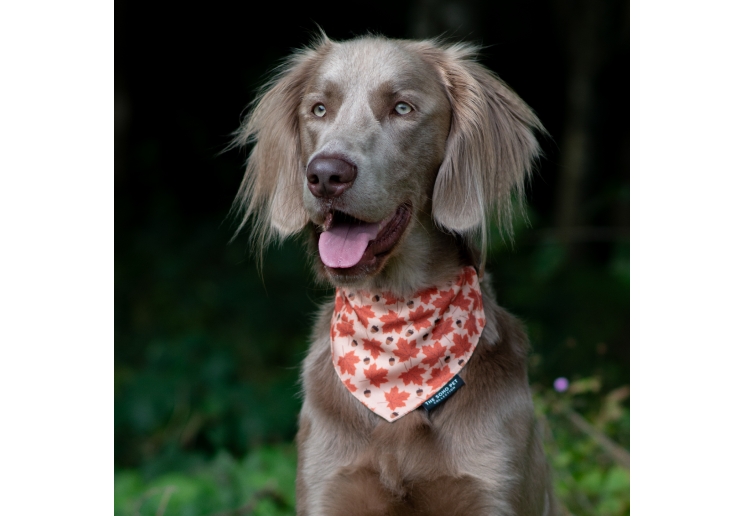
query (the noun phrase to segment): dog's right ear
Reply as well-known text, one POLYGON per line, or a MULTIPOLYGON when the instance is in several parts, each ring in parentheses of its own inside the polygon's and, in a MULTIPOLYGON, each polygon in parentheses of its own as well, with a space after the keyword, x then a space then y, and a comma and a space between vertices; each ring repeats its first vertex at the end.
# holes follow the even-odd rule
POLYGON ((332 45, 331 41, 322 32, 314 44, 293 54, 278 69, 275 78, 267 84, 254 102, 250 113, 237 131, 231 147, 254 144, 238 194, 232 208, 243 215, 236 234, 254 217, 254 225, 252 234, 256 248, 261 249, 274 237, 284 238, 300 231, 309 222, 302 201, 305 173, 300 158, 300 142, 298 110, 306 84, 332 45))

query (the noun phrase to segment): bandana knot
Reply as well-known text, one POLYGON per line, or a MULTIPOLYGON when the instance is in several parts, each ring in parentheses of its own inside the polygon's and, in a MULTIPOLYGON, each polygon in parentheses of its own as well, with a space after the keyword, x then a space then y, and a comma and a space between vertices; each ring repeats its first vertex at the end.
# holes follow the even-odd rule
POLYGON ((387 292, 378 293, 342 288, 336 289, 335 306, 331 327, 332 358, 335 369, 346 388, 365 406, 388 421, 393 421, 415 409, 435 394, 460 371, 472 355, 485 325, 485 318, 479 282, 475 268, 467 266, 456 279, 421 291, 409 298, 398 298, 387 292))

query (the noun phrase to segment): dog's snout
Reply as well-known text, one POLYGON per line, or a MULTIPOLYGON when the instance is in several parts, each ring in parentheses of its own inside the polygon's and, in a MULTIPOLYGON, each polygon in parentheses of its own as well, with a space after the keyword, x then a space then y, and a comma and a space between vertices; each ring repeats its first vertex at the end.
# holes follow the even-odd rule
POLYGON ((306 173, 308 186, 310 191, 315 197, 322 198, 328 198, 340 196, 346 190, 351 187, 357 175, 357 170, 356 166, 343 159, 332 157, 315 157, 308 166, 306 173))

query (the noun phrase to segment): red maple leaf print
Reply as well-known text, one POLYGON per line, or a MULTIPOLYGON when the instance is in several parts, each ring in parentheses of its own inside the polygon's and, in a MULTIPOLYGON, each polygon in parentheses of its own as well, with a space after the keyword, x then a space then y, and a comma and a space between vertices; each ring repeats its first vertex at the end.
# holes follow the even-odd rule
POLYGON ((390 410, 395 410, 396 408, 405 406, 405 401, 410 397, 410 393, 403 391, 399 391, 397 386, 391 389, 390 391, 385 393, 385 397, 388 403, 387 405, 390 410))
POLYGON ((429 304, 431 300, 432 296, 438 293, 438 289, 435 285, 422 291, 417 294, 423 304, 429 304))
POLYGON ((379 388, 383 384, 388 382, 387 376, 388 370, 384 368, 377 368, 377 364, 372 364, 370 368, 363 371, 365 375, 372 385, 379 388))
POLYGON ((342 293, 338 292, 335 299, 335 303, 334 312, 336 313, 340 313, 340 312, 343 307, 344 303, 343 295, 342 293))
POLYGON ((416 330, 420 330, 423 328, 428 328, 431 324, 429 318, 434 315, 434 310, 424 310, 423 306, 420 306, 415 310, 409 313, 409 320, 414 326, 416 330))
POLYGON ((353 312, 353 308, 351 304, 351 303, 345 295, 344 297, 344 311, 350 314, 353 312))
POLYGON ((379 357, 380 353, 384 351, 382 347, 382 343, 380 341, 373 339, 362 339, 364 349, 369 352, 373 359, 377 359, 379 357))
POLYGON ((385 304, 395 304, 398 302, 398 298, 393 295, 393 294, 389 292, 388 292, 381 293, 385 300, 385 304))
POLYGON ((338 359, 338 365, 343 375, 344 374, 349 374, 354 375, 356 372, 356 368, 355 364, 361 361, 359 358, 353 351, 350 351, 338 359))
POLYGON ((445 383, 450 380, 452 373, 449 368, 449 365, 446 365, 442 368, 435 368, 431 370, 431 378, 425 382, 433 389, 437 389, 445 383))
POLYGON ((374 313, 371 308, 371 306, 365 305, 353 307, 353 309, 361 323, 365 328, 369 326, 369 322, 368 317, 374 317, 374 313))
POLYGON ((353 336, 355 333, 353 326, 353 322, 348 320, 347 315, 342 315, 341 321, 336 323, 336 329, 341 337, 348 336, 353 336))
POLYGON ((454 354, 455 358, 458 358, 469 352, 472 347, 469 339, 467 335, 453 334, 454 346, 450 347, 450 352, 454 354))
POLYGON ((442 320, 437 324, 434 327, 433 331, 431 332, 431 336, 433 340, 439 340, 444 336, 454 331, 453 320, 450 316, 449 318, 442 320))
POLYGON ((450 304, 454 295, 454 291, 455 290, 451 289, 447 291, 442 291, 439 298, 435 299, 432 303, 435 307, 439 308, 441 314, 445 313, 444 312, 450 304))
POLYGON ((399 338, 396 345, 397 349, 392 352, 397 356, 401 362, 408 360, 417 356, 420 350, 416 346, 415 342, 410 342, 403 338, 399 338))
POLYGON ((384 323, 382 329, 382 333, 393 331, 400 333, 403 327, 406 323, 405 319, 401 318, 393 311, 389 310, 388 314, 379 318, 384 323))
POLYGON ((476 277, 477 275, 476 271, 472 268, 471 267, 467 267, 464 271, 462 276, 465 283, 469 285, 473 285, 473 281, 476 277))
POLYGON ((425 364, 429 366, 433 366, 437 364, 440 359, 444 356, 446 352, 446 348, 442 346, 440 342, 436 342, 432 345, 423 347, 422 350, 426 356, 422 361, 425 364))
POLYGON ((427 371, 419 366, 415 366, 408 371, 401 373, 398 378, 403 381, 406 386, 410 383, 421 386, 423 383, 423 374, 427 371))
POLYGON ((351 383, 350 379, 346 379, 344 382, 344 383, 350 392, 354 393, 357 389, 357 387, 352 384, 351 383))
POLYGON ((464 296, 462 289, 454 298, 451 304, 459 308, 464 311, 469 311, 471 301, 464 296))
POLYGON ((482 297, 481 293, 475 290, 471 290, 471 291, 468 295, 472 300, 473 298, 474 304, 473 309, 476 310, 482 310, 483 308, 482 297))
POLYGON ((475 314, 471 312, 468 317, 463 327, 468 331, 468 335, 473 335, 477 333, 478 329, 476 325, 476 318, 475 314))

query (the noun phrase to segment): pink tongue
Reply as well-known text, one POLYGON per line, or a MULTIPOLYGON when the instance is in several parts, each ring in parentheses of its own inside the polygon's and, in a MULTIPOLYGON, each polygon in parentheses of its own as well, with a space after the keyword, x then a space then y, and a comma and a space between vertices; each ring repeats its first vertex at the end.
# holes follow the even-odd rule
POLYGON ((345 222, 338 224, 334 224, 329 230, 322 233, 319 240, 319 251, 322 262, 327 266, 333 268, 349 268, 355 266, 361 259, 367 247, 368 243, 376 237, 379 231, 379 223, 354 223, 345 222))

